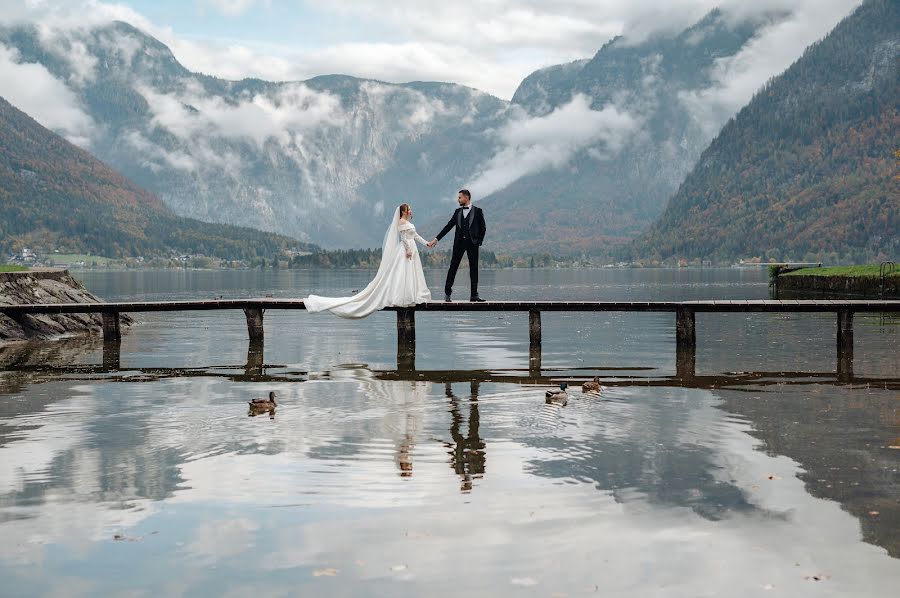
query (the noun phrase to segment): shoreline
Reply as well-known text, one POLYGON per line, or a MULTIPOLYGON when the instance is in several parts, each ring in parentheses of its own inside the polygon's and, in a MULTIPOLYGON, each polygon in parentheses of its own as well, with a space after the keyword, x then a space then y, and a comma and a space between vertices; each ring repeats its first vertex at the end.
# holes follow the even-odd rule
POLYGON ((852 297, 868 299, 900 299, 900 271, 880 271, 879 265, 870 265, 866 266, 821 268, 805 268, 775 275, 770 282, 776 297, 783 293, 787 293, 798 298, 805 297, 852 297))

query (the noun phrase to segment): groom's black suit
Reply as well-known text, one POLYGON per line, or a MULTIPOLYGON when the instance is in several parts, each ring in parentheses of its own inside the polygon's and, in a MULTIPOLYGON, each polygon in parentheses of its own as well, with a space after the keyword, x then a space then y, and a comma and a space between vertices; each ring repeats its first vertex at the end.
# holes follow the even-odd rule
POLYGON ((478 297, 478 259, 479 249, 485 236, 486 228, 483 212, 480 208, 470 204, 467 217, 463 216, 464 208, 458 208, 445 226, 437 236, 438 240, 442 239, 451 229, 456 228, 451 261, 445 284, 445 295, 450 296, 457 271, 464 253, 468 255, 471 292, 472 299, 478 297))

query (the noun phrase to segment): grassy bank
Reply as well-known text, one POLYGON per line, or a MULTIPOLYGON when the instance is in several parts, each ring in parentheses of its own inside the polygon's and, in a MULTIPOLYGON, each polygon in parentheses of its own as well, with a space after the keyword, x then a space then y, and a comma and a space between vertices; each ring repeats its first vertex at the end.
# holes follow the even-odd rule
MULTIPOLYGON (((834 276, 838 276, 852 278, 878 278, 880 274, 880 266, 877 264, 869 264, 869 265, 804 268, 779 275, 788 277, 793 276, 819 276, 823 277, 834 276)), ((890 276, 900 276, 900 268, 896 268, 890 276)))
POLYGON ((22 266, 14 265, 0 264, 0 273, 15 272, 21 272, 29 270, 29 268, 22 266))

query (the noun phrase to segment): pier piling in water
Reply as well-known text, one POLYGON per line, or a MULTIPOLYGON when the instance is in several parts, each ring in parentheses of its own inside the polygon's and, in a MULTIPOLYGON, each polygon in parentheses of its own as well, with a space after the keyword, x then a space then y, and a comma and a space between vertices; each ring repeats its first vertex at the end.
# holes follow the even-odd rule
MULTIPOLYGON (((385 310, 397 311, 398 369, 409 371, 415 369, 415 312, 529 312, 529 370, 532 376, 541 374, 541 312, 676 312, 676 367, 679 377, 685 380, 695 377, 696 334, 695 313, 837 313, 837 368, 839 376, 846 379, 852 376, 853 346, 853 316, 857 313, 900 313, 900 300, 702 300, 696 301, 495 301, 473 303, 465 302, 429 302, 410 307, 390 307, 385 310)), ((263 314, 265 309, 304 310, 306 304, 300 299, 277 299, 268 298, 141 302, 23 304, 19 305, 0 304, 0 313, 14 319, 34 314, 102 313, 104 341, 117 342, 121 339, 119 327, 120 313, 145 312, 197 311, 242 309, 246 316, 249 336, 252 343, 262 343, 264 339, 263 314)), ((257 371, 259 364, 256 356, 250 356, 248 368, 257 371)), ((110 362, 118 352, 109 351, 110 362)))
POLYGON ((688 380, 694 377, 696 364, 696 338, 695 311, 687 307, 677 307, 676 312, 676 375, 683 380, 688 380))
POLYGON ((397 311, 397 357, 398 369, 410 370, 415 368, 416 341, 415 326, 415 308, 399 308, 397 311))
POLYGON ((259 308, 244 307, 243 310, 245 314, 247 323, 249 340, 253 343, 260 343, 264 342, 264 337, 263 316, 264 310, 259 308))
POLYGON ((118 342, 121 340, 120 323, 119 312, 116 311, 112 312, 102 312, 102 325, 104 342, 118 342))
POLYGON ((541 369, 542 339, 541 312, 538 310, 529 310, 529 373, 534 376, 539 376, 541 369))
POLYGON ((837 373, 840 378, 852 377, 853 347, 853 311, 848 309, 842 309, 837 312, 837 373))

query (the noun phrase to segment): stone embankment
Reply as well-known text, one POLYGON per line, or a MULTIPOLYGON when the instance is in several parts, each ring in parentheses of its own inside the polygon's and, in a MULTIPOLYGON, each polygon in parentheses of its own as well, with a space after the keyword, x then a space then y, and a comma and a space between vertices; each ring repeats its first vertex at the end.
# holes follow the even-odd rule
MULTIPOLYGON (((43 269, 23 272, 0 273, 0 304, 75 303, 102 303, 102 300, 88 291, 65 270, 53 269, 43 269)), ((100 314, 64 314, 52 315, 46 314, 28 315, 12 318, 0 313, 0 344, 37 339, 53 339, 76 335, 102 333, 102 319, 100 314)), ((119 325, 128 326, 134 322, 131 318, 123 314, 119 325)))
POLYGON ((885 277, 883 288, 881 278, 872 276, 847 276, 843 275, 829 276, 801 275, 779 275, 775 283, 777 293, 817 296, 836 296, 856 298, 889 299, 900 298, 900 277, 896 276, 885 277))

